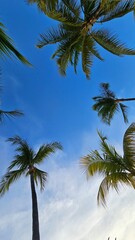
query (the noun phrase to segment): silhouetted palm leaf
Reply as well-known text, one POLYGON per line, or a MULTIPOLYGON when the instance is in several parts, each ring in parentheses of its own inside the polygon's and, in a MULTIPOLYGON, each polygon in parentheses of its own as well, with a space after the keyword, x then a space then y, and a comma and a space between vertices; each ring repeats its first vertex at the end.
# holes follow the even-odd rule
POLYGON ((121 111, 124 119, 125 124, 126 123, 128 122, 127 113, 127 106, 120 102, 128 101, 132 101, 135 100, 135 98, 116 98, 115 93, 110 90, 109 85, 108 83, 101 83, 100 88, 101 86, 101 95, 94 97, 93 98, 94 102, 95 100, 95 104, 93 106, 93 110, 97 111, 99 116, 103 122, 110 125, 110 123, 114 116, 117 112, 121 111))

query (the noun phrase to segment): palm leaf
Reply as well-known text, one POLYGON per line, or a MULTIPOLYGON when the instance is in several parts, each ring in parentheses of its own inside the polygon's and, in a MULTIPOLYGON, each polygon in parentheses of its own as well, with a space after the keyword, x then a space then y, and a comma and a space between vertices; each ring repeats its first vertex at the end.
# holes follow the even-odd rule
POLYGON ((0 110, 0 122, 4 122, 3 121, 5 117, 11 118, 9 117, 17 117, 25 115, 24 114, 18 110, 8 111, 0 110))
POLYGON ((35 164, 39 164, 44 160, 42 159, 49 157, 53 152, 54 154, 56 150, 62 150, 62 145, 58 142, 54 142, 49 144, 43 145, 41 146, 38 151, 33 160, 33 163, 35 164))
POLYGON ((135 1, 133 0, 120 1, 122 0, 118 1, 111 1, 115 3, 113 4, 116 4, 112 10, 110 9, 112 11, 107 11, 105 15, 102 17, 100 21, 101 23, 104 22, 112 20, 112 19, 121 17, 132 11, 134 11, 135 7, 135 1))
POLYGON ((5 195, 5 192, 9 190, 10 185, 14 182, 18 180, 18 178, 20 178, 24 173, 25 175, 25 169, 21 168, 18 170, 10 171, 5 174, 2 178, 2 179, 0 183, 0 195, 1 197, 4 193, 5 195))
POLYGON ((94 40, 105 49, 110 52, 114 54, 119 56, 126 55, 135 55, 135 50, 129 49, 125 47, 123 43, 120 42, 116 36, 117 35, 113 35, 108 32, 110 31, 105 30, 101 29, 103 30, 93 31, 91 34, 94 40))
POLYGON ((34 172, 33 177, 34 175, 34 182, 35 180, 37 187, 39 183, 40 185, 40 190, 43 191, 45 187, 47 180, 47 176, 49 175, 45 172, 39 169, 34 167, 34 172))
POLYGON ((117 193, 119 190, 120 183, 121 185, 125 184, 131 187, 135 188, 135 180, 133 176, 132 175, 132 174, 124 172, 113 172, 113 173, 106 176, 101 183, 98 191, 97 200, 98 204, 103 203, 101 204, 106 205, 106 198, 108 193, 110 189, 111 188, 116 190, 117 193))
POLYGON ((135 123, 132 123, 128 128, 125 133, 124 135, 123 142, 124 159, 125 161, 126 162, 131 163, 129 164, 133 167, 135 167, 135 123))
POLYGON ((6 34, 4 30, 5 30, 5 28, 3 24, 1 22, 0 25, 0 57, 5 56, 5 55, 9 57, 16 56, 21 62, 30 66, 31 66, 31 65, 25 57, 21 54, 16 49, 13 45, 12 39, 6 34))

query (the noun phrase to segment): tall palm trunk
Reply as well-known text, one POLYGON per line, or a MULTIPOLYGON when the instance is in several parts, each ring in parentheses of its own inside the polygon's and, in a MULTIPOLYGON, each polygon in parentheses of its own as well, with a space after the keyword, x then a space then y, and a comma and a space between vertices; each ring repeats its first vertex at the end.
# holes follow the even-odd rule
POLYGON ((33 175, 33 173, 31 173, 30 176, 31 187, 32 201, 32 240, 40 240, 39 226, 38 211, 37 194, 36 196, 35 185, 33 175))

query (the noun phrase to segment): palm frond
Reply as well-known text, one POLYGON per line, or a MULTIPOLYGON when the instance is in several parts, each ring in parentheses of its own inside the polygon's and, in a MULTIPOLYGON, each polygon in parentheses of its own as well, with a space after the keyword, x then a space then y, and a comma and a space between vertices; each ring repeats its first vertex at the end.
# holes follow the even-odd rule
POLYGON ((132 123, 128 128, 125 133, 124 136, 123 140, 123 144, 124 158, 125 162, 129 162, 127 163, 130 164, 134 169, 135 165, 135 123, 132 123))
POLYGON ((53 29, 55 28, 50 29, 46 34, 42 35, 40 35, 40 39, 37 45, 38 48, 41 48, 49 44, 52 44, 63 41, 63 40, 67 39, 67 38, 69 35, 69 33, 65 31, 60 27, 57 29, 53 29))
POLYGON ((0 196, 4 195, 6 192, 7 191, 8 191, 11 184, 17 180, 24 174, 25 174, 25 169, 18 169, 20 170, 9 171, 3 176, 1 181, 0 184, 0 196))
MULTIPOLYGON (((135 7, 135 1, 133 0, 120 1, 122 0, 118 1, 112 1, 114 5, 113 9, 109 8, 111 9, 107 9, 110 10, 106 12, 106 13, 100 20, 101 24, 103 22, 106 22, 112 20, 112 19, 121 17, 132 11, 134 11, 135 7)), ((110 7, 112 7, 111 5, 110 7)), ((109 7, 109 4, 108 5, 109 7)))
POLYGON ((62 1, 56 5, 56 7, 51 9, 47 8, 46 9, 45 13, 48 17, 53 19, 70 26, 82 26, 82 21, 77 14, 77 17, 73 12, 73 8, 72 10, 70 6, 70 8, 65 5, 63 1, 62 1))
POLYGON ((18 110, 8 111, 0 110, 0 122, 2 123, 5 117, 9 118, 13 117, 12 118, 21 116, 25 115, 20 111, 18 110))
POLYGON ((54 153, 58 150, 62 150, 62 145, 58 142, 53 142, 53 143, 42 145, 39 149, 33 160, 34 165, 35 164, 38 164, 42 162, 44 158, 50 157, 49 156, 53 153, 54 153))
POLYGON ((39 183, 40 187, 40 190, 43 191, 45 187, 47 180, 47 176, 48 176, 47 172, 45 172, 39 169, 34 167, 34 171, 33 176, 34 176, 34 180, 37 186, 38 186, 39 183))
POLYGON ((0 57, 4 56, 13 57, 11 56, 16 56, 22 63, 27 65, 32 66, 29 62, 23 55, 19 53, 17 49, 14 47, 12 39, 5 33, 5 27, 0 21, 0 57))
POLYGON ((90 67, 92 66, 93 60, 93 55, 89 49, 88 46, 88 41, 90 42, 91 39, 91 45, 93 45, 93 43, 92 39, 88 38, 86 37, 88 36, 84 36, 83 42, 82 45, 82 68, 85 74, 86 74, 86 78, 89 79, 90 77, 90 67))
POLYGON ((125 124, 126 123, 128 123, 127 110, 128 107, 125 105, 121 103, 119 103, 120 108, 122 112, 125 124))
POLYGON ((113 173, 106 176, 101 183, 98 191, 97 200, 98 204, 103 203, 101 204, 106 205, 106 198, 108 193, 110 189, 111 187, 111 189, 115 189, 117 193, 119 190, 120 183, 121 185, 125 184, 131 187, 135 188, 135 179, 130 173, 122 172, 113 172, 113 173))
POLYGON ((120 42, 116 36, 117 35, 111 35, 109 31, 105 30, 101 29, 103 30, 93 31, 91 34, 91 35, 95 41, 105 49, 110 52, 114 54, 119 56, 126 55, 135 55, 135 50, 130 49, 125 47, 123 43, 120 42))

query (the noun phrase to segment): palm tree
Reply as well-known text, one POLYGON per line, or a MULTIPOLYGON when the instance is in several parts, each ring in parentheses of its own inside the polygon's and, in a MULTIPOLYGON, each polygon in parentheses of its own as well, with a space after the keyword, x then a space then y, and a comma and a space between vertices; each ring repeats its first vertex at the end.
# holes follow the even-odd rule
POLYGON ((106 196, 110 189, 114 189, 118 192, 120 185, 125 184, 134 188, 135 188, 135 123, 132 123, 126 131, 124 135, 123 142, 123 156, 122 156, 117 152, 115 148, 107 143, 107 138, 100 133, 98 133, 100 138, 100 147, 101 153, 97 150, 92 151, 87 155, 81 158, 81 164, 84 168, 86 171, 88 177, 94 176, 96 173, 100 174, 103 178, 99 187, 97 198, 98 203, 102 203, 104 206, 106 203, 106 196))
POLYGON ((98 0, 100 1, 82 0, 79 1, 75 0, 62 0, 56 4, 54 8, 46 6, 43 11, 49 17, 59 22, 58 28, 51 28, 47 33, 40 35, 40 39, 37 45, 37 47, 41 48, 49 44, 58 44, 57 48, 52 57, 52 58, 56 58, 60 73, 64 75, 66 74, 66 70, 70 62, 70 64, 74 67, 75 73, 77 70, 77 65, 81 54, 82 68, 88 80, 90 76, 90 69, 93 63, 93 57, 97 57, 98 59, 103 60, 97 49, 96 45, 98 44, 106 50, 114 54, 119 56, 126 55, 135 55, 135 50, 129 49, 124 46, 124 44, 119 41, 116 35, 111 33, 105 29, 96 30, 93 26, 112 20, 112 19, 121 17, 135 9, 135 0, 129 0, 125 1, 119 0, 115 1, 109 0, 98 0))
POLYGON ((32 199, 32 240, 40 240, 39 226, 38 211, 37 194, 36 196, 35 184, 40 186, 41 191, 44 190, 47 178, 47 172, 43 171, 36 167, 38 165, 42 163, 44 159, 48 157, 58 149, 62 149, 61 143, 55 142, 48 144, 43 144, 36 153, 28 144, 25 140, 21 139, 18 135, 14 137, 7 140, 17 147, 16 148, 17 155, 15 155, 14 160, 13 160, 8 168, 7 172, 3 177, 0 183, 0 193, 1 197, 5 192, 9 190, 11 184, 15 182, 17 180, 23 175, 30 178, 31 189, 32 199))
POLYGON ((115 93, 111 91, 109 87, 109 83, 101 83, 100 85, 101 91, 101 95, 94 97, 93 96, 93 101, 94 99, 95 103, 92 108, 96 111, 98 112, 98 116, 100 117, 103 122, 109 125, 115 114, 116 113, 120 111, 121 111, 124 119, 125 124, 126 123, 128 123, 127 112, 127 106, 122 103, 122 102, 129 101, 134 101, 135 99, 135 98, 116 98, 115 93))
POLYGON ((6 34, 5 30, 5 26, 0 22, 0 57, 6 56, 10 57, 12 56, 16 56, 23 64, 27 64, 27 65, 31 66, 31 65, 28 61, 23 55, 19 53, 17 49, 14 47, 12 39, 6 34))

